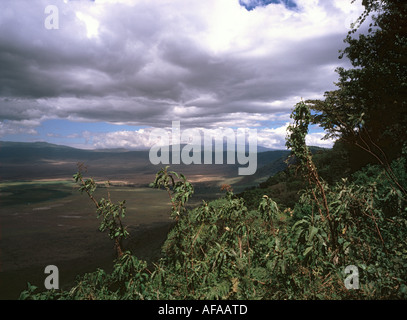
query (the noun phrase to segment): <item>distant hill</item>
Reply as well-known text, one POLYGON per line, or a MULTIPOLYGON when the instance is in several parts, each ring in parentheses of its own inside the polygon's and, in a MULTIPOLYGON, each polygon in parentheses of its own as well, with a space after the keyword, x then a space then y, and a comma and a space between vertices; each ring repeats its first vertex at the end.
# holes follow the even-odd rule
MULTIPOLYGON (((165 165, 152 165, 149 159, 149 150, 132 151, 124 149, 109 149, 87 150, 41 142, 28 143, 0 141, 0 180, 23 180, 53 178, 63 178, 70 179, 77 169, 77 163, 82 162, 87 166, 89 175, 103 179, 122 179, 131 180, 136 183, 144 184, 153 180, 157 171, 165 165)), ((233 165, 226 165, 226 150, 224 154, 224 164, 212 165, 183 165, 170 165, 173 170, 183 173, 187 176, 218 176, 226 179, 240 177, 238 184, 248 186, 257 184, 285 168, 284 161, 289 154, 288 150, 270 150, 259 146, 257 157, 257 172, 251 176, 238 176, 238 167, 243 167, 237 162, 233 165)))
POLYGON ((0 141, 0 162, 5 163, 26 163, 29 161, 36 161, 42 159, 63 159, 75 157, 81 155, 90 155, 92 152, 61 145, 57 145, 44 142, 34 142, 30 143, 26 142, 14 142, 0 141))
POLYGON ((102 176, 106 174, 116 173, 124 173, 126 166, 123 165, 127 162, 132 164, 133 168, 138 168, 144 166, 149 163, 148 158, 148 152, 144 151, 139 151, 128 152, 125 150, 85 150, 61 145, 57 145, 43 142, 23 143, 25 142, 12 142, 0 141, 0 179, 4 180, 23 179, 58 178, 64 177, 69 178, 76 172, 78 162, 85 163, 92 170, 92 174, 102 176))

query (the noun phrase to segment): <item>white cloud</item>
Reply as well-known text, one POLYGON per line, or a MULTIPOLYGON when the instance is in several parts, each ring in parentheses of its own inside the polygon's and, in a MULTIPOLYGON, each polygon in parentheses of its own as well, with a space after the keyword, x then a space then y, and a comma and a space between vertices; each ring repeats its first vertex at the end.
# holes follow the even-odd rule
POLYGON ((330 139, 323 139, 325 135, 325 133, 314 132, 307 135, 306 140, 306 144, 312 146, 317 146, 327 148, 331 148, 333 145, 335 141, 336 140, 330 139))
POLYGON ((104 133, 94 133, 87 131, 82 133, 82 135, 87 138, 89 145, 90 143, 93 147, 102 149, 105 148, 117 148, 136 149, 152 147, 149 141, 149 131, 152 130, 138 129, 140 130, 128 131, 120 131, 104 133))
POLYGON ((0 138, 6 135, 26 134, 36 136, 38 133, 36 129, 40 124, 38 121, 34 120, 24 120, 20 121, 0 121, 0 138))
POLYGON ((80 11, 77 11, 76 14, 77 18, 85 24, 86 28, 87 37, 90 38, 97 37, 99 33, 99 21, 95 18, 89 15, 85 14, 80 11))
MULTIPOLYGON (((139 149, 149 149, 160 140, 151 140, 151 132, 158 128, 146 128, 138 130, 130 131, 129 130, 103 133, 98 133, 86 131, 81 134, 87 141, 86 145, 95 148, 116 148, 139 149)), ((256 130, 257 136, 257 145, 272 149, 286 149, 287 126, 291 123, 287 121, 284 125, 274 128, 253 128, 250 130, 256 130)), ((229 130, 233 130, 236 138, 240 130, 248 127, 230 127, 226 126, 214 128, 209 128, 195 127, 193 131, 190 130, 191 128, 183 126, 181 121, 180 126, 181 139, 180 143, 190 143, 192 138, 195 141, 203 141, 203 136, 214 137, 218 137, 220 132, 223 136, 229 130)), ((332 148, 334 140, 322 140, 325 134, 320 132, 312 132, 307 135, 306 140, 307 145, 312 146, 318 146, 328 148, 332 148)), ((160 128, 167 134, 170 144, 172 144, 172 127, 160 128)), ((78 138, 77 134, 71 138, 78 138)), ((247 138, 249 133, 245 132, 247 138)))

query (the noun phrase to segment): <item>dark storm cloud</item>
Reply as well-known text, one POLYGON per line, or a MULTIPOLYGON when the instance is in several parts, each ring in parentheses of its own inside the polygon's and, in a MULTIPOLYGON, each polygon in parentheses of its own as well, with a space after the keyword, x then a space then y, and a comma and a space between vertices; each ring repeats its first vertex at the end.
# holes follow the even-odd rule
MULTIPOLYGON (((273 104, 274 101, 291 101, 296 97, 323 94, 336 79, 333 70, 339 63, 336 56, 344 35, 338 28, 322 32, 315 27, 314 34, 297 35, 290 24, 291 35, 269 36, 263 28, 274 28, 272 23, 278 16, 268 19, 266 8, 258 12, 240 11, 238 3, 231 12, 247 20, 247 30, 231 40, 247 39, 248 46, 212 49, 210 43, 226 44, 227 40, 211 41, 218 33, 206 30, 216 23, 226 23, 212 18, 213 12, 203 10, 204 4, 192 1, 181 6, 182 1, 171 2, 137 1, 132 6, 125 3, 99 5, 91 2, 33 1, 9 1, 2 1, 3 9, 0 13, 0 121, 39 120, 49 118, 63 118, 159 126, 168 124, 175 117, 184 119, 189 126, 213 125, 224 119, 233 122, 234 117, 240 121, 243 115, 255 114, 258 119, 269 119, 274 113, 289 112, 290 104, 273 104), (47 30, 44 26, 44 7, 54 3, 59 9, 59 30, 47 30), (88 37, 86 25, 75 15, 78 11, 95 16, 99 23, 97 37, 88 37), (256 17, 243 14, 257 15, 270 25, 262 26, 256 23, 256 17)), ((300 17, 291 16, 289 20, 294 25, 300 17)), ((207 3, 212 10, 220 1, 207 3)), ((238 25, 229 24, 232 34, 238 25)), ((226 6, 233 6, 230 1, 221 3, 226 6)), ((224 12, 224 21, 231 18, 224 12)))
POLYGON ((292 41, 286 41, 283 52, 255 58, 243 58, 239 56, 230 56, 219 58, 205 54, 203 49, 197 48, 192 45, 188 46, 188 51, 178 42, 171 42, 162 49, 164 59, 169 63, 189 71, 187 75, 181 79, 187 87, 184 92, 184 104, 215 109, 221 105, 223 110, 230 112, 238 110, 242 112, 264 112, 268 110, 263 106, 259 106, 258 103, 276 100, 283 100, 290 96, 307 94, 320 91, 326 73, 325 66, 332 66, 333 58, 338 55, 338 48, 336 44, 342 40, 342 35, 337 34, 315 38, 313 43, 308 40, 292 41), (209 102, 202 102, 188 103, 188 90, 193 96, 193 92, 214 93, 217 100, 209 102), (258 106, 253 106, 254 101, 258 106))

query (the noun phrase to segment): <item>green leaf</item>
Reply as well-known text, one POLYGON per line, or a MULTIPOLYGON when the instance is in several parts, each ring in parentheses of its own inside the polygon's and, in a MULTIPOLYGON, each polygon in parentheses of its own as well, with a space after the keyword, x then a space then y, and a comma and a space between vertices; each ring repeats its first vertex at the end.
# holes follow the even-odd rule
POLYGON ((320 230, 319 229, 313 226, 311 226, 308 241, 311 241, 316 233, 320 230))
POLYGON ((313 248, 312 246, 308 247, 307 247, 304 252, 303 254, 305 257, 310 253, 313 248))

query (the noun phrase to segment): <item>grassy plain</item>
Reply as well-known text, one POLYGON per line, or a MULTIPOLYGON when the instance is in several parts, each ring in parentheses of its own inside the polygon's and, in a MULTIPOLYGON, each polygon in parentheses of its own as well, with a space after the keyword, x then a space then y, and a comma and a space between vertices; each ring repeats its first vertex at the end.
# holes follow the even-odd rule
MULTIPOLYGON (((63 179, 37 179, 28 181, 8 181, 0 183, 0 299, 17 299, 22 290, 26 289, 27 281, 43 289, 45 277, 44 270, 47 265, 56 265, 59 269, 60 287, 68 287, 75 281, 75 276, 101 268, 110 271, 115 253, 112 242, 105 233, 101 233, 98 229, 99 224, 94 205, 86 195, 79 192, 73 180, 63 179)), ((134 179, 110 180, 111 185, 108 189, 104 184, 105 180, 98 180, 99 186, 94 195, 98 199, 108 196, 108 191, 113 202, 126 200, 126 216, 122 221, 131 235, 124 245, 140 258, 152 262, 160 257, 162 244, 172 224, 170 217, 170 204, 167 192, 134 184, 134 179)), ((195 187, 195 193, 190 202, 190 206, 199 205, 204 200, 211 200, 220 197, 220 183, 234 181, 213 176, 197 174, 189 176, 195 187)), ((150 182, 154 180, 154 175, 151 175, 150 182)))
MULTIPOLYGON (((52 264, 59 268, 61 286, 67 285, 74 280, 75 275, 94 270, 98 267, 107 269, 111 266, 115 251, 109 238, 98 230, 99 222, 96 218, 95 207, 86 195, 81 195, 75 188, 75 184, 65 180, 47 180, 43 181, 25 181, 0 183, 0 299, 17 299, 19 294, 26 286, 27 281, 42 288, 46 276, 44 272, 45 266, 52 264)), ((171 224, 169 216, 169 200, 166 192, 154 189, 122 185, 110 187, 109 191, 113 201, 126 200, 127 213, 124 222, 131 234, 125 246, 143 259, 152 260, 159 256, 161 244, 171 224)), ((99 188, 94 195, 98 198, 107 196, 107 188, 99 188)))

